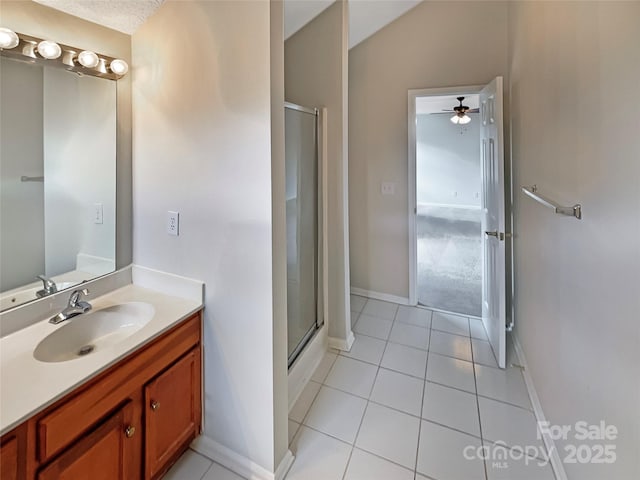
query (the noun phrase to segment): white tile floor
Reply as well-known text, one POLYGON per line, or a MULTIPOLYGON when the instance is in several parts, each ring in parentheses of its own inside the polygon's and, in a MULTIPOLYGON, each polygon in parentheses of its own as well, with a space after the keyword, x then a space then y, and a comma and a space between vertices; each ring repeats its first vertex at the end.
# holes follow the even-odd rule
POLYGON ((540 466, 541 460, 515 455, 505 463, 481 459, 482 455, 466 460, 462 452, 493 451, 531 446, 540 447, 539 459, 547 454, 536 435, 536 423, 520 368, 498 369, 481 322, 473 319, 352 296, 352 317, 355 322, 356 339, 350 352, 329 352, 291 412, 291 448, 296 458, 286 480, 554 480, 554 475, 549 465, 540 466))
MULTIPOLYGON (((516 367, 498 370, 481 321, 352 296, 352 318, 355 323, 356 340, 350 352, 328 352, 290 413, 289 428, 290 447, 296 458, 285 480, 555 480, 551 467, 539 460, 547 455, 536 434, 536 424, 521 371, 516 367), (517 454, 499 462, 481 459, 483 451, 503 455, 507 449, 517 454), (538 458, 525 457, 517 447, 539 447, 538 458), (481 454, 467 460, 462 453, 466 452, 481 454)), ((170 480, 241 480, 238 476, 189 449, 164 478, 170 480)))

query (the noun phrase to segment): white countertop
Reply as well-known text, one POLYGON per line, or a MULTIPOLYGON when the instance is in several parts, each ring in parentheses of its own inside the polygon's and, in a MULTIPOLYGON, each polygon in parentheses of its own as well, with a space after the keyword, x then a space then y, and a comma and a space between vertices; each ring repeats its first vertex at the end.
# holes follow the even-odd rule
POLYGON ((81 322, 87 320, 91 313, 82 315, 56 325, 50 324, 46 318, 0 339, 0 434, 4 434, 120 360, 140 347, 158 336, 203 307, 202 302, 168 295, 134 285, 128 285, 90 301, 94 311, 114 305, 130 302, 147 302, 155 308, 154 316, 145 326, 120 342, 110 347, 73 360, 55 363, 47 363, 36 360, 33 355, 33 351, 40 341, 54 331, 71 322, 81 322))

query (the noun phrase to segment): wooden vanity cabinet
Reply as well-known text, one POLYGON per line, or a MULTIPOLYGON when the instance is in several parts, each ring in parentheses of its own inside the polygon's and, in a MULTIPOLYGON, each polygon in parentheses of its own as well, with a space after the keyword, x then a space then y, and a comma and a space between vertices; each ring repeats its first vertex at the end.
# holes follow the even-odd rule
POLYGON ((25 478, 26 472, 26 434, 27 426, 24 424, 3 436, 0 445, 0 478, 3 480, 15 480, 25 478))
POLYGON ((135 449, 132 444, 136 429, 133 425, 133 405, 128 402, 107 419, 85 435, 39 472, 37 476, 38 480, 68 480, 85 478, 95 480, 124 480, 136 478, 139 474, 136 469, 135 449))
POLYGON ((167 465, 170 460, 192 436, 200 420, 200 397, 195 393, 200 391, 200 351, 196 349, 187 354, 166 371, 157 377, 145 387, 145 478, 154 478, 167 465))
POLYGON ((73 480, 77 479, 106 480, 155 480, 164 474, 200 432, 201 422, 201 314, 198 312, 145 346, 130 355, 2 437, 0 450, 2 479, 31 480, 73 480))

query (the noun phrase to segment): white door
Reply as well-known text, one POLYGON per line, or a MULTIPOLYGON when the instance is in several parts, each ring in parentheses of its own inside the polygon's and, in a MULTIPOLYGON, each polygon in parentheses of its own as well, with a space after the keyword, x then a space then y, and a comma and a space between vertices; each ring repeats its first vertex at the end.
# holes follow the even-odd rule
POLYGON ((482 178, 483 183, 482 202, 483 260, 482 319, 499 366, 504 369, 506 363, 506 307, 505 244, 505 200, 504 177, 503 116, 503 77, 497 77, 480 92, 482 178))

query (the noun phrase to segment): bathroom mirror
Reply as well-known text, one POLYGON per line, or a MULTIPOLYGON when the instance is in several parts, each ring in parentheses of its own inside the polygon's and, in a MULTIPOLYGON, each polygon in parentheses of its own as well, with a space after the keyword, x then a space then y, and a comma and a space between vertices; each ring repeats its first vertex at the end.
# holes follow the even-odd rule
POLYGON ((115 270, 116 240, 116 82, 91 76, 83 76, 64 70, 1 57, 0 70, 0 312, 59 290, 69 288, 115 270), (55 284, 46 289, 40 275, 51 279, 55 284))

